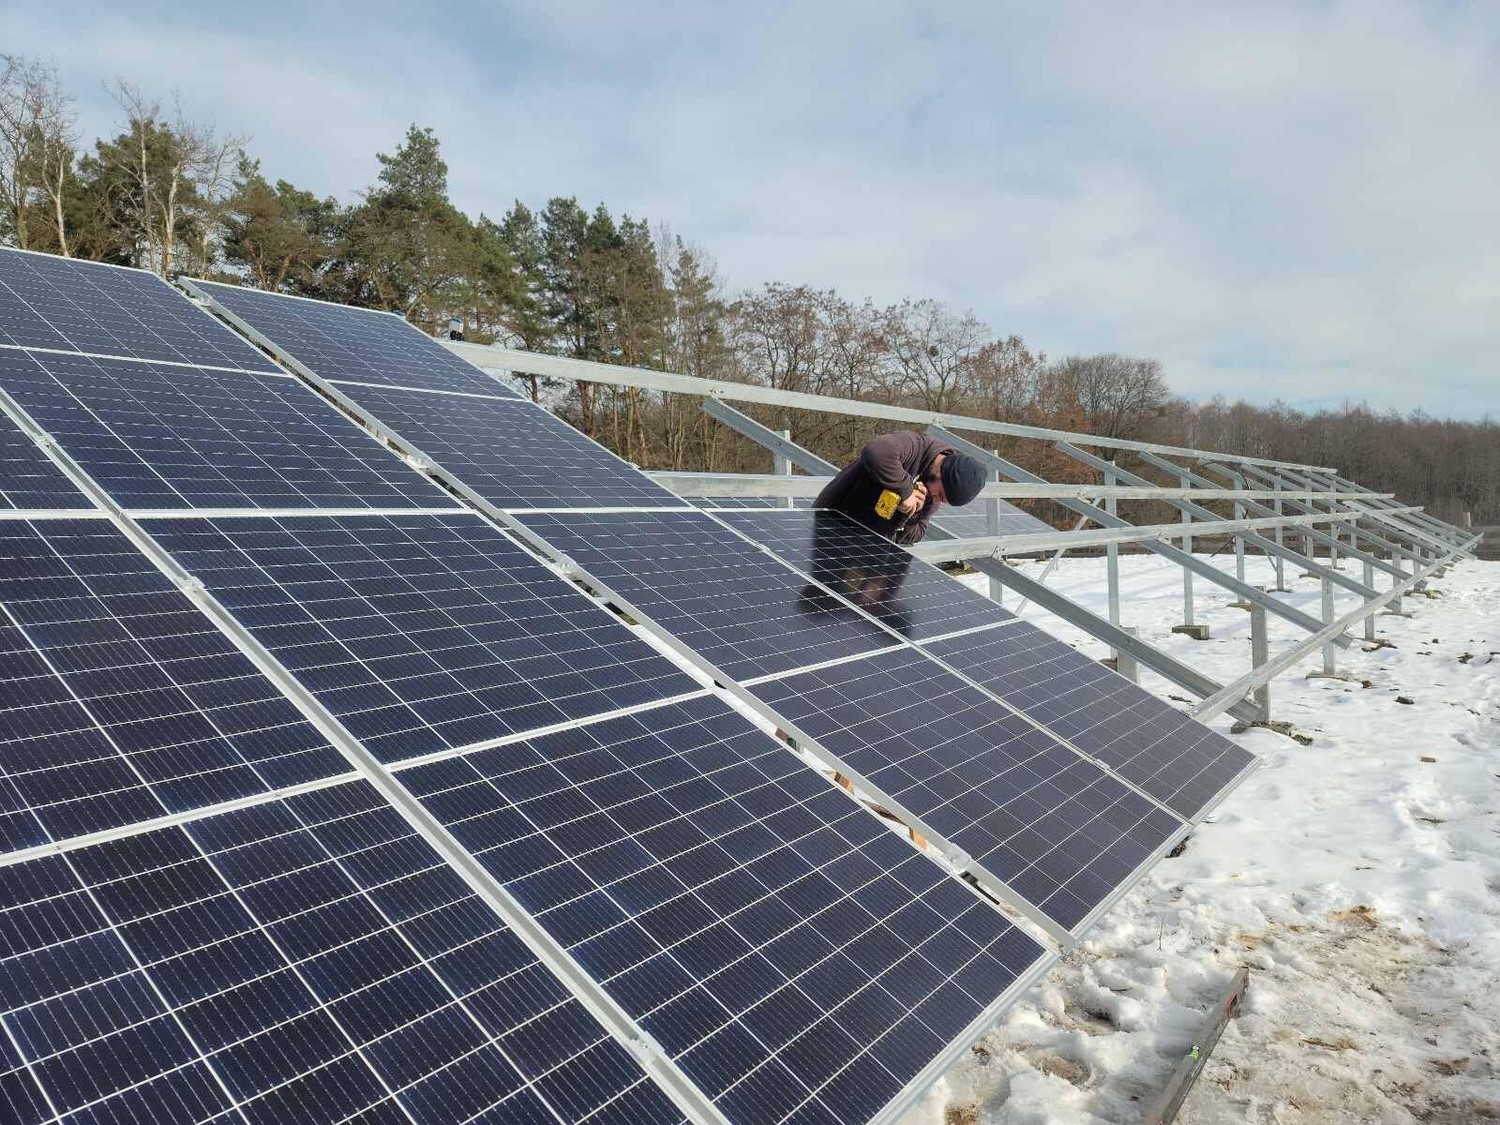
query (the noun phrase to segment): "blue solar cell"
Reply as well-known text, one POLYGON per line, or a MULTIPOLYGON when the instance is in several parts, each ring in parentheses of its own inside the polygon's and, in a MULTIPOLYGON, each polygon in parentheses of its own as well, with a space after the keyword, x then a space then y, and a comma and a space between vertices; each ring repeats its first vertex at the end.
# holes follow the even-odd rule
POLYGON ((742 680, 895 644, 897 638, 705 513, 690 510, 679 513, 576 513, 522 516, 524 525, 729 676, 742 680))
POLYGON ((490 376, 457 357, 401 319, 366 309, 286 297, 220 284, 195 282, 207 295, 319 377, 337 384, 337 389, 406 442, 490 502, 501 508, 684 506, 682 501, 621 459, 490 376))
POLYGON ((718 699, 702 697, 503 746, 402 769, 396 776, 659 1044, 733 1122, 866 1122, 909 1084, 945 1047, 1046 955, 1042 948, 841 792, 718 699))
POLYGON ((32 510, 45 509, 91 509, 95 506, 88 499, 8 416, 0 413, 0 508, 32 510))
POLYGON ((435 484, 418 474, 295 378, 45 353, 0 351, 0 385, 124 508, 454 507, 452 499, 435 484))
POLYGON ((997 529, 992 529, 986 507, 991 501, 980 500, 962 508, 942 507, 933 516, 930 526, 958 537, 977 537, 996 534, 1006 535, 1051 533, 1057 530, 1042 520, 1005 501, 993 501, 999 506, 997 529))
POLYGON ((4 344, 272 372, 278 370, 272 362, 155 275, 147 272, 50 255, 0 249, 0 344, 4 344))
POLYGON ((751 689, 754 695, 895 803, 901 805, 1066 929, 1075 930, 1114 893, 1130 884, 1141 867, 1184 829, 1179 820, 941 665, 909 648, 762 683, 751 689))
POLYGON ((1022 622, 1014 628, 983 631, 930 644, 932 653, 1188 819, 1196 819, 1215 803, 1225 788, 1255 764, 1255 756, 1180 711, 1033 626, 1022 622))
POLYGON ((637 1121, 683 1119, 632 1060, 449 866, 366 783, 357 782, 11 866, 0 889, 0 1019, 9 1056, 0 1060, 20 1120, 199 1122, 218 1116, 249 1125, 357 1120, 448 1124, 460 1121, 623 1121, 618 1109, 629 1107, 637 1121))
MULTIPOLYGON (((688 497, 683 498, 696 507, 709 510, 766 509, 787 509, 786 501, 781 498, 759 497, 688 497)), ((794 499, 792 507, 796 509, 808 509, 812 507, 812 499, 799 497, 794 499)))
POLYGON ((504 509, 593 507, 686 507, 684 502, 633 467, 541 407, 519 398, 496 399, 360 386, 341 385, 336 388, 413 447, 495 506, 504 509))
POLYGON ((778 511, 723 512, 721 519, 906 637, 924 639, 991 624, 1014 622, 1018 620, 992 600, 977 593, 837 511, 778 511))
POLYGON ((280 295, 233 285, 194 280, 190 284, 272 342, 278 351, 298 361, 324 379, 494 395, 511 394, 498 381, 458 357, 400 317, 373 310, 280 295))
POLYGON ((474 514, 461 516, 224 518, 145 521, 148 530, 370 749, 386 762, 473 743, 696 690, 694 682, 607 612, 520 550, 505 535, 474 514))
POLYGON ((218 629, 106 520, 0 521, 0 849, 10 850, 113 828, 348 772, 348 763, 218 629))

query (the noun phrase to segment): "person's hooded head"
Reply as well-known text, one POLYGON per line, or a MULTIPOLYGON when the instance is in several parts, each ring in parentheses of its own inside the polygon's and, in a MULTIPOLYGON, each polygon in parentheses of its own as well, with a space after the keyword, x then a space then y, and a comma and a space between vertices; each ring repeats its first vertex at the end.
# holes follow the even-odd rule
POLYGON ((985 482, 986 473, 981 464, 974 458, 958 452, 950 452, 944 457, 939 473, 945 501, 956 506, 966 505, 978 496, 985 482))

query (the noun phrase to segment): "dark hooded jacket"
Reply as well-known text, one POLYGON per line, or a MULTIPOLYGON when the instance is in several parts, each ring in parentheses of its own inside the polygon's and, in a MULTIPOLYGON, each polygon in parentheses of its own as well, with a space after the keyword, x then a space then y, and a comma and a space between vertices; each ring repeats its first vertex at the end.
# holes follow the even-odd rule
POLYGON ((815 506, 842 511, 863 525, 899 543, 908 544, 917 542, 924 536, 932 514, 939 505, 930 495, 923 508, 909 517, 893 512, 888 516, 880 513, 893 507, 889 496, 882 499, 884 493, 895 493, 897 502, 905 500, 917 482, 927 476, 938 456, 955 451, 942 441, 911 431, 903 430, 880 435, 866 444, 859 457, 838 473, 825 487, 815 501, 815 506))

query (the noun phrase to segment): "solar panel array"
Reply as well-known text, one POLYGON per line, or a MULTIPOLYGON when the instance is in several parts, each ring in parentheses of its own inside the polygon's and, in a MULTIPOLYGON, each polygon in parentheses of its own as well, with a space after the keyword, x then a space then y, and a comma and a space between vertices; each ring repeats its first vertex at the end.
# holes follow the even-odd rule
POLYGON ((147 272, 19 251, 5 251, 0 277, 0 345, 220 367, 277 374, 275 365, 243 340, 225 330, 159 278, 147 272))
POLYGON ((684 502, 581 433, 451 353, 400 318, 377 312, 273 295, 233 286, 196 281, 191 285, 248 330, 257 333, 306 372, 352 402, 438 468, 497 509, 511 510, 616 506, 686 507, 684 502))
POLYGON ((893 645, 896 640, 859 612, 706 513, 688 510, 680 512, 566 513, 524 516, 523 524, 629 604, 731 677, 747 679, 893 645))
MULTIPOLYGON (((955 660, 921 664, 941 696, 976 690, 1043 727, 1057 747, 1154 806, 1160 839, 1200 816, 1253 763, 1249 756, 1114 675, 1064 660, 1059 642, 1045 655, 1072 678, 1057 691, 1079 702, 1079 710, 1041 704, 1035 689, 1010 700, 1002 690, 1006 630, 1019 624, 1005 611, 864 531, 779 506, 693 501, 698 506, 727 509, 712 515, 639 511, 649 503, 629 494, 648 479, 615 458, 596 466, 609 481, 601 488, 580 484, 594 505, 636 508, 627 512, 525 513, 525 498, 508 500, 536 545, 580 571, 704 661, 718 677, 742 681, 786 676, 853 653, 887 653, 903 639, 955 660), (1129 729, 1115 713, 1122 709, 1141 723, 1129 729), (884 626, 884 637, 867 629, 872 619, 884 626), (780 557, 786 569, 770 565, 766 551, 780 557), (1096 685, 1092 695, 1079 690, 1078 680, 1096 685), (725 524, 742 534, 724 535, 725 524)), ((305 332, 307 318, 346 324, 335 332, 362 352, 353 362, 379 366, 382 345, 354 342, 353 327, 375 314, 324 307, 308 312, 295 302, 280 301, 273 315, 298 322, 287 330, 305 332)), ((478 493, 497 493, 495 466, 472 461, 453 475, 478 493)), ((1052 530, 1040 521, 1006 504, 1001 529, 1021 533, 1052 530)), ((473 425, 460 444, 472 450, 501 429, 497 418, 473 425)), ((960 531, 988 533, 988 513, 941 512, 949 521, 985 519, 986 528, 964 526, 960 531)), ((497 458, 501 481, 513 475, 518 462, 507 453, 497 458)), ((278 303, 276 298, 255 294, 237 312, 278 303)), ((877 680, 872 659, 849 671, 877 680)), ((1029 630, 1017 634, 1038 654, 1041 640, 1029 630)), ((417 345, 407 340, 398 348, 400 365, 417 345)), ((435 433, 440 428, 425 419, 413 427, 435 433)), ((450 410, 454 424, 464 423, 463 411, 450 410)), ((274 321, 253 325, 271 334, 274 321)), ((453 465, 462 465, 462 454, 448 454, 453 465)))
MULTIPOLYGON (((8 710, 0 713, 0 864, 9 868, 0 913, 0 1097, 21 1121, 673 1121, 700 1103, 736 1122, 861 1122, 901 1104, 1055 956, 1009 921, 475 513, 420 511, 452 503, 188 303, 162 313, 160 282, 90 264, 47 265, 55 293, 81 295, 40 328, 11 307, 0 359, 15 401, 135 524, 107 518, 14 427, 5 428, 0 497, 40 515, 0 520, 0 667, 8 710), (606 1001, 646 1037, 631 1051, 593 1015, 606 1001), (649 1080, 635 1054, 662 1051, 649 1080)), ((649 510, 659 498, 625 463, 590 452, 592 471, 619 479, 614 497, 649 510)), ((896 642, 851 606, 813 594, 876 648, 896 642)), ((0 253, 0 282, 31 285, 32 261, 0 253)), ((809 585, 761 551, 765 573, 809 585)))
POLYGON ((304 385, 290 377, 65 354, 0 350, 0 386, 126 509, 184 508, 455 507, 455 502, 438 487, 397 460, 304 385))
POLYGON ((16 850, 260 794, 348 772, 349 765, 278 690, 167 578, 106 519, 0 520, 0 677, 5 685, 0 711, 0 846, 16 850))
POLYGON ((456 837, 647 1031, 731 1121, 867 1121, 1046 955, 1035 942, 716 698, 702 698, 405 770, 399 776, 456 837))
POLYGON ((872 615, 904 637, 926 639, 983 626, 1016 622, 1016 618, 993 601, 965 588, 936 568, 870 531, 838 511, 781 511, 769 512, 725 512, 722 520, 872 615))
POLYGON ((986 630, 930 643, 927 650, 1101 762, 1186 819, 1197 819, 1215 804, 1221 793, 1255 763, 1254 756, 1233 742, 1034 626, 1021 621, 1011 628, 986 630))
POLYGON ((451 516, 366 516, 147 520, 144 525, 184 568, 194 575, 359 739, 384 762, 465 746, 695 691, 699 685, 603 609, 534 560, 476 513, 451 516))
POLYGON ((369 783, 356 782, 8 866, 0 887, 0 990, 6 1009, 1 1085, 14 1122, 312 1122, 635 1122, 683 1120, 630 1056, 369 783))

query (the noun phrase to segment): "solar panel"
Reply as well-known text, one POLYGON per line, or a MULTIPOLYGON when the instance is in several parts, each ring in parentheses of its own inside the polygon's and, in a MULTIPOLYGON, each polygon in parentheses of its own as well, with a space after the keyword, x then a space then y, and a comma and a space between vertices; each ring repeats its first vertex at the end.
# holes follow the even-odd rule
POLYGON ((124 508, 457 507, 443 490, 406 465, 296 379, 60 354, 0 350, 0 385, 124 508))
POLYGON ((499 382, 455 355, 398 316, 373 310, 280 295, 249 288, 194 279, 189 284, 274 344, 276 349, 300 362, 324 379, 494 395, 510 393, 499 382))
POLYGON ((541 407, 519 398, 484 398, 340 384, 336 389, 490 503, 501 509, 686 506, 678 497, 541 407))
POLYGON ((697 684, 619 621, 524 552, 476 514, 448 516, 346 516, 155 519, 143 521, 150 533, 380 759, 387 762, 471 744, 697 690, 697 684))
POLYGON ((513 896, 644 1028, 733 1122, 866 1122, 902 1091, 949 1044, 1047 956, 1041 947, 833 786, 716 698, 700 697, 504 746, 403 769, 398 777, 513 896))
POLYGON ((732 678, 745 679, 891 645, 896 639, 859 613, 703 512, 689 510, 681 512, 573 513, 523 516, 522 522, 557 551, 564 554, 654 622, 732 678))
POLYGON ((986 506, 991 501, 978 501, 962 508, 944 506, 937 511, 930 522, 930 526, 962 538, 992 535, 1033 534, 1050 533, 1056 530, 1051 525, 1015 506, 1002 501, 995 501, 999 508, 997 529, 992 531, 986 506))
POLYGON ((755 685, 750 691, 777 714, 819 743, 851 771, 917 817, 1065 929, 1075 932, 1184 829, 1179 820, 939 664, 908 647, 755 685))
MULTIPOLYGON (((685 496, 687 502, 698 508, 709 510, 753 509, 757 510, 772 509, 786 510, 788 506, 784 498, 762 497, 742 497, 720 496, 697 497, 685 496)), ((810 509, 812 505, 812 498, 798 497, 793 500, 792 509, 810 509)))
POLYGON ((1035 627, 1023 622, 1012 628, 984 631, 929 644, 928 650, 1180 814, 1191 821, 1206 812, 1228 786, 1256 763, 1255 756, 1163 701, 1035 627))
POLYGON ((764 546, 907 638, 923 639, 987 625, 1016 622, 1016 618, 998 605, 837 511, 778 511, 723 512, 723 521, 764 546))
POLYGON ((683 1116, 531 952, 368 784, 359 782, 9 866, 0 885, 0 1065, 10 1121, 88 1123, 235 1121, 250 1125, 296 1122, 673 1122, 683 1116))
POLYGON ((348 772, 349 765, 263 674, 110 523, 98 519, 0 520, 0 757, 0 850, 14 850, 113 828, 348 772))
POLYGON ((447 472, 498 508, 685 506, 682 501, 618 457, 546 411, 456 356, 400 318, 367 310, 210 283, 194 282, 208 297, 322 379, 447 472))
POLYGON ((273 372, 278 371, 272 362, 150 272, 44 254, 0 249, 0 344, 273 372))
POLYGON ((0 413, 0 509, 40 510, 45 509, 93 509, 93 504, 6 414, 0 413))

